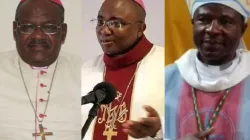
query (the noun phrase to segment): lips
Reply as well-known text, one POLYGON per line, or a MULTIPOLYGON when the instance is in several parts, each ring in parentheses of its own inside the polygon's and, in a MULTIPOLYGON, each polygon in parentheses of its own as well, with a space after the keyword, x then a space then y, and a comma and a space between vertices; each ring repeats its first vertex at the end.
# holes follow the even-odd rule
POLYGON ((203 41, 209 43, 214 44, 223 44, 223 41, 219 40, 215 40, 207 39, 209 40, 205 40, 203 41))
POLYGON ((204 40, 203 43, 204 46, 208 46, 209 47, 210 46, 215 47, 218 46, 216 47, 220 46, 223 46, 224 44, 224 42, 219 40, 204 40))
POLYGON ((110 45, 114 43, 114 41, 112 40, 106 39, 102 39, 100 40, 101 44, 106 45, 110 45))
POLYGON ((49 48, 48 44, 29 44, 28 47, 33 51, 43 51, 49 48))

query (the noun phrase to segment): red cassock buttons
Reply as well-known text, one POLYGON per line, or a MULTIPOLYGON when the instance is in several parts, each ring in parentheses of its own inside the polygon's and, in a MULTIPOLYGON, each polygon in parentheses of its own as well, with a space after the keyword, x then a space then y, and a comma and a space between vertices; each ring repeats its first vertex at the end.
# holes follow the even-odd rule
POLYGON ((39 117, 42 118, 47 117, 47 115, 43 114, 39 114, 39 117))
POLYGON ((40 73, 42 75, 48 72, 41 70, 40 73))
POLYGON ((45 102, 48 101, 41 98, 38 100, 41 102, 45 102))
POLYGON ((44 88, 42 87, 47 87, 47 85, 45 85, 42 83, 41 82, 40 87, 44 88))

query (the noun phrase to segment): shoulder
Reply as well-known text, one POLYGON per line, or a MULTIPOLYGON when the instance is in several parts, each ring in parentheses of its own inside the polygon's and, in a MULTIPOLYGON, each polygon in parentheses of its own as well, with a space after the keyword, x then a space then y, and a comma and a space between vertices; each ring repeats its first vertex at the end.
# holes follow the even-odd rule
POLYGON ((164 66, 164 54, 165 56, 164 52, 164 48, 156 45, 155 44, 147 55, 146 54, 145 60, 146 60, 153 63, 152 65, 155 64, 159 64, 163 66, 164 66))
POLYGON ((58 57, 58 61, 60 65, 60 67, 62 67, 71 71, 75 72, 79 74, 80 72, 81 67, 82 63, 82 60, 80 56, 65 52, 60 52, 59 56, 58 57))
POLYGON ((153 53, 158 54, 162 54, 164 57, 164 47, 159 46, 157 45, 153 45, 153 48, 152 49, 153 53))
POLYGON ((59 57, 58 55, 58 59, 60 63, 60 64, 68 67, 78 67, 76 68, 80 69, 80 67, 82 64, 82 60, 80 56, 65 52, 60 52, 59 57))
POLYGON ((166 87, 171 86, 173 86, 173 84, 176 84, 178 80, 179 82, 180 78, 181 80, 182 78, 179 71, 177 64, 173 63, 174 64, 171 64, 165 67, 165 83, 166 87))
POLYGON ((62 53, 61 51, 58 57, 59 60, 62 60, 66 63, 70 62, 73 63, 81 63, 81 57, 80 56, 65 52, 62 51, 62 53))
POLYGON ((14 61, 18 56, 18 54, 16 50, 10 50, 12 51, 0 52, 0 62, 1 66, 3 64, 10 64, 14 63, 14 61))
POLYGON ((83 62, 82 68, 86 68, 84 69, 89 68, 93 68, 100 65, 104 63, 103 60, 103 54, 101 54, 93 58, 88 60, 85 62, 83 62))
POLYGON ((17 56, 18 54, 16 50, 12 50, 10 51, 0 52, 0 59, 1 57, 0 61, 3 60, 7 60, 5 59, 12 58, 13 56, 17 56))
POLYGON ((165 69, 165 75, 168 76, 173 75, 173 74, 178 72, 179 71, 178 68, 177 64, 173 63, 171 64, 166 66, 165 69))

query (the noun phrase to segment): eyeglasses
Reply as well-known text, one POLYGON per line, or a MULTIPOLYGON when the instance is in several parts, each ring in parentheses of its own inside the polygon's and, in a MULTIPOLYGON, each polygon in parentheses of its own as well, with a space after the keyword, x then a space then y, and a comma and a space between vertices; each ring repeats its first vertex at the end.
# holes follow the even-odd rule
POLYGON ((103 28, 106 24, 107 25, 109 29, 113 29, 114 30, 118 29, 122 29, 124 26, 134 24, 139 22, 143 23, 142 21, 138 21, 131 23, 125 23, 121 21, 117 20, 111 20, 107 21, 100 19, 92 19, 91 22, 96 25, 97 29, 102 29, 102 26, 103 28))
POLYGON ((21 33, 26 34, 31 34, 36 30, 34 29, 39 28, 46 34, 56 34, 56 32, 57 34, 59 27, 60 29, 62 24, 58 25, 54 24, 50 24, 40 25, 39 26, 32 24, 19 24, 17 21, 16 24, 17 22, 17 27, 19 28, 21 33))

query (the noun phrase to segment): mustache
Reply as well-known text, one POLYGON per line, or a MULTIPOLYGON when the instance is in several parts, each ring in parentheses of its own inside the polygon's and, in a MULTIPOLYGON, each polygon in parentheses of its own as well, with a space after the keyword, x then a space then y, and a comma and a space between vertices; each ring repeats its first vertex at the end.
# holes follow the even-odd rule
POLYGON ((35 45, 40 45, 46 47, 50 47, 49 43, 45 40, 40 40, 35 39, 31 40, 28 44, 28 47, 31 47, 35 45))
POLYGON ((203 41, 207 42, 205 41, 216 43, 225 43, 226 40, 224 40, 226 39, 221 36, 218 36, 206 35, 203 40, 203 41))
POLYGON ((216 39, 204 39, 203 42, 215 43, 220 44, 224 44, 225 43, 224 40, 216 39))
POLYGON ((213 37, 215 38, 209 37, 207 37, 203 39, 203 42, 207 42, 214 43, 222 44, 226 43, 225 40, 225 39, 218 37, 213 37))

